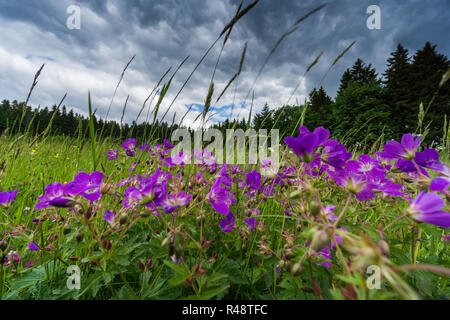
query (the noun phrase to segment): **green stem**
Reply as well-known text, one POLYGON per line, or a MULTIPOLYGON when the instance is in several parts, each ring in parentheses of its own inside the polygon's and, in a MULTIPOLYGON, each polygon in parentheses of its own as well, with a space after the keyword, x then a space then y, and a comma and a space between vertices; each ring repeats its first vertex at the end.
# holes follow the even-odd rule
POLYGON ((400 216, 395 219, 384 228, 383 231, 385 231, 398 221, 408 216, 408 214, 403 214, 405 215, 400 216))
POLYGON ((350 201, 352 197, 352 193, 348 193, 350 194, 348 196, 345 204, 337 219, 334 224, 335 228, 336 227, 343 216, 349 205, 350 201))
POLYGON ((416 239, 415 244, 413 255, 413 264, 416 264, 417 259, 420 247, 422 231, 422 229, 419 225, 418 227, 418 238, 416 239))

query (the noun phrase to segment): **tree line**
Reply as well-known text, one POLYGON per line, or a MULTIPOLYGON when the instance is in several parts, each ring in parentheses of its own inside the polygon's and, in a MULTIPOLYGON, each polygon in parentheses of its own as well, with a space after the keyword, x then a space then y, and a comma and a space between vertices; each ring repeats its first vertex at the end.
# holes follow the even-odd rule
MULTIPOLYGON (((71 108, 68 112, 66 106, 59 108, 55 105, 50 109, 48 107, 33 109, 29 106, 25 107, 24 103, 20 103, 16 100, 11 102, 8 100, 3 100, 0 105, 0 134, 7 130, 11 134, 23 134, 28 133, 34 135, 41 135, 45 133, 53 135, 60 135, 74 137, 89 138, 89 118, 76 113, 71 108)), ((130 124, 126 123, 120 124, 116 121, 112 120, 106 121, 93 115, 94 129, 97 134, 101 133, 103 137, 107 136, 117 139, 122 140, 129 137, 150 137, 157 138, 161 140, 170 138, 173 131, 179 128, 178 124, 157 121, 152 125, 146 122, 138 124, 134 121, 130 124)))
POLYGON ((450 62, 446 56, 436 51, 436 46, 428 42, 412 56, 400 43, 388 58, 386 69, 382 75, 378 75, 374 67, 359 59, 343 73, 336 97, 332 99, 323 88, 313 89, 306 104, 302 106, 284 106, 272 111, 266 103, 262 111, 254 117, 253 124, 254 129, 275 127, 279 129, 282 136, 291 135, 296 129, 299 119, 309 128, 324 126, 330 130, 333 137, 342 139, 348 144, 352 145, 356 144, 371 145, 381 138, 385 140, 398 139, 405 133, 413 133, 420 134, 427 145, 442 143, 444 132, 449 130, 447 118, 450 114, 450 81, 443 82, 444 75, 448 75, 450 62))
MULTIPOLYGON (((427 145, 442 143, 447 118, 450 108, 450 82, 443 83, 442 79, 450 67, 450 59, 436 51, 436 46, 428 42, 412 56, 400 43, 388 58, 386 70, 380 76, 372 66, 359 59, 343 73, 335 99, 329 96, 323 87, 312 89, 305 105, 298 106, 286 105, 273 110, 266 104, 261 111, 254 116, 250 124, 247 119, 226 120, 212 125, 224 133, 226 129, 245 129, 250 126, 256 130, 274 128, 280 130, 280 136, 296 135, 298 126, 303 124, 312 129, 321 125, 329 129, 334 137, 350 145, 359 144, 369 146, 380 140, 399 139, 403 133, 411 132, 421 134, 427 145)), ((3 100, 0 106, 0 133, 8 129, 10 133, 20 133, 43 134, 47 129, 49 134, 79 137, 88 137, 89 119, 63 106, 60 110, 55 104, 51 109, 47 107, 34 109, 16 101, 3 100)), ((120 124, 114 120, 106 121, 93 115, 95 130, 113 138, 122 139, 133 136, 139 138, 150 137, 162 139, 169 139, 173 131, 179 127, 176 123, 157 122, 152 125, 147 123, 120 124)))

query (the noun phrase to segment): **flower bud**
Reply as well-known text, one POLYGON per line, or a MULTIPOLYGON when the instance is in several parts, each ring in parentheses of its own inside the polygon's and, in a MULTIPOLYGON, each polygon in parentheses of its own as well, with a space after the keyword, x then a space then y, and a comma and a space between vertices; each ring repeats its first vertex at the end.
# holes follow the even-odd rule
POLYGON ((80 243, 82 241, 84 236, 82 232, 81 231, 77 232, 76 237, 77 244, 78 243, 80 243))
POLYGON ((138 262, 138 266, 141 271, 144 272, 145 272, 145 267, 142 261, 140 259, 138 262))
POLYGON ((315 199, 314 200, 310 202, 310 212, 313 216, 317 216, 321 209, 321 202, 315 199))
POLYGON ((427 177, 423 176, 419 176, 416 181, 418 186, 420 190, 428 190, 431 183, 431 179, 427 177))
POLYGON ((69 257, 68 260, 73 261, 81 261, 81 259, 80 258, 75 256, 76 257, 69 257))
POLYGON ((162 247, 166 246, 170 241, 170 237, 167 237, 162 241, 161 246, 162 247))
POLYGON ((382 240, 381 239, 378 243, 378 247, 380 251, 385 257, 389 257, 390 253, 390 250, 389 245, 386 241, 382 240))
POLYGON ((291 270, 292 271, 290 271, 293 276, 298 276, 302 269, 302 267, 300 263, 295 263, 291 270))
POLYGON ((311 247, 314 251, 318 252, 322 250, 329 242, 330 241, 329 236, 327 232, 322 230, 318 230, 314 235, 312 240, 311 247))
POLYGON ((152 213, 153 211, 151 209, 147 208, 145 208, 145 210, 141 212, 140 213, 141 217, 149 217, 152 213))
POLYGON ((101 241, 102 247, 106 250, 110 250, 112 246, 112 242, 111 241, 106 239, 102 239, 101 241))
POLYGON ((289 272, 291 272, 292 268, 292 265, 290 261, 287 261, 286 264, 286 270, 289 272))
POLYGON ((84 216, 86 220, 89 220, 91 218, 92 214, 92 210, 89 208, 88 210, 84 212, 84 216))
POLYGON ((296 190, 292 192, 291 192, 288 198, 289 199, 293 200, 294 199, 300 199, 300 198, 303 193, 301 190, 296 190))
POLYGON ((200 225, 204 224, 206 219, 205 215, 201 214, 203 215, 200 215, 196 218, 198 222, 199 226, 200 225))
POLYGON ((152 201, 154 200, 155 196, 154 191, 153 193, 153 189, 150 193, 150 195, 146 196, 141 200, 140 204, 142 205, 146 205, 152 201))
POLYGON ((63 234, 66 235, 70 233, 71 231, 71 227, 69 225, 65 225, 63 229, 63 234))
POLYGON ((7 248, 7 244, 5 240, 1 240, 3 241, 0 241, 0 250, 2 251, 6 249, 7 248))
POLYGON ((119 221, 120 225, 123 225, 127 223, 128 219, 128 215, 126 213, 122 213, 119 218, 119 221))
POLYGON ((100 188, 100 192, 103 194, 112 194, 112 189, 113 189, 111 184, 107 183, 103 183, 100 188))

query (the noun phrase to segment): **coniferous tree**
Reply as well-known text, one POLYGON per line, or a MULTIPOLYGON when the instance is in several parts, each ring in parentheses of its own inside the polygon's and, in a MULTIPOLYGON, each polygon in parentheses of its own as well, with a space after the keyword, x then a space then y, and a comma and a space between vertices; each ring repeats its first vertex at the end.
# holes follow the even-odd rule
POLYGON ((333 100, 327 94, 323 87, 321 86, 318 91, 315 87, 312 91, 309 96, 309 100, 308 109, 306 114, 305 125, 309 128, 315 128, 321 126, 328 127, 330 119, 331 113, 331 107, 333 100))
POLYGON ((367 84, 372 81, 377 80, 377 75, 376 71, 371 64, 366 65, 359 57, 355 62, 351 69, 347 69, 342 76, 340 86, 338 92, 338 96, 344 90, 345 90, 351 81, 359 82, 357 83, 362 84, 367 84))
POLYGON ((410 126, 412 132, 416 131, 418 120, 417 116, 420 103, 423 103, 425 110, 436 93, 436 96, 433 102, 425 115, 423 123, 423 130, 429 124, 429 132, 426 138, 426 144, 433 142, 439 142, 442 136, 444 120, 445 115, 450 116, 450 82, 448 82, 437 92, 442 77, 450 67, 450 62, 446 56, 436 52, 436 45, 432 45, 428 41, 423 48, 415 53, 411 67, 411 76, 410 91, 412 100, 410 116, 406 118, 407 125, 410 126))
POLYGON ((411 116, 411 112, 410 108, 411 102, 411 94, 410 89, 412 80, 410 58, 408 54, 408 50, 404 48, 401 44, 398 44, 396 51, 392 52, 390 57, 387 60, 387 68, 383 75, 384 79, 383 82, 386 88, 386 102, 389 106, 391 117, 391 127, 393 130, 394 136, 393 138, 397 139, 409 129, 405 120, 405 119, 411 116))
POLYGON ((355 81, 351 81, 348 86, 336 99, 333 109, 332 119, 333 125, 333 135, 349 145, 354 145, 359 143, 363 146, 371 146, 383 133, 386 138, 392 135, 389 123, 390 115, 389 108, 384 102, 385 90, 381 85, 379 81, 374 80, 368 83, 362 84, 355 81))
POLYGON ((253 121, 253 125, 254 129, 258 130, 261 129, 271 129, 273 126, 273 118, 272 113, 269 108, 269 105, 266 103, 263 108, 263 109, 260 113, 256 114, 253 121))

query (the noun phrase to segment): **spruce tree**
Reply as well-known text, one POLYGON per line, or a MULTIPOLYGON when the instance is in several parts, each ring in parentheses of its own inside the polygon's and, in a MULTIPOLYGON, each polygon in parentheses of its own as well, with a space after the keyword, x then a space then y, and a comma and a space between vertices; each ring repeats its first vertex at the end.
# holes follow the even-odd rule
POLYGON ((306 114, 305 125, 309 128, 313 129, 320 126, 328 127, 330 119, 331 111, 331 107, 333 100, 327 94, 323 87, 321 86, 318 91, 315 87, 312 91, 309 96, 309 106, 308 110, 306 114))
POLYGON ((412 78, 411 75, 411 71, 410 58, 408 54, 408 50, 404 48, 401 44, 398 44, 396 51, 392 52, 390 57, 387 60, 387 68, 383 75, 384 79, 383 82, 386 88, 386 103, 389 107, 391 115, 391 126, 394 135, 392 138, 398 139, 399 138, 410 129, 404 119, 409 117, 411 111, 409 107, 412 101, 410 91, 412 78))
POLYGON ((258 130, 261 129, 271 129, 273 125, 273 121, 272 112, 271 112, 268 104, 266 103, 263 108, 261 112, 261 113, 256 114, 253 121, 253 125, 254 129, 258 130))
POLYGON ((441 140, 445 115, 450 116, 450 82, 448 82, 437 92, 442 77, 450 67, 450 62, 446 56, 436 52, 436 45, 432 45, 428 41, 422 49, 417 51, 413 58, 411 69, 411 75, 410 92, 412 100, 410 115, 407 119, 407 124, 411 127, 411 131, 415 132, 417 127, 419 106, 422 102, 426 110, 432 100, 434 95, 437 94, 435 99, 428 110, 423 121, 423 129, 417 132, 422 132, 429 123, 429 133, 428 133, 425 143, 429 144, 432 142, 439 143, 441 140))
POLYGON ((351 81, 354 81, 362 85, 364 84, 368 84, 372 82, 377 80, 377 75, 376 71, 371 64, 366 65, 359 57, 355 62, 351 69, 347 69, 342 76, 340 86, 338 92, 339 96, 342 92, 342 91, 346 89, 351 81))

